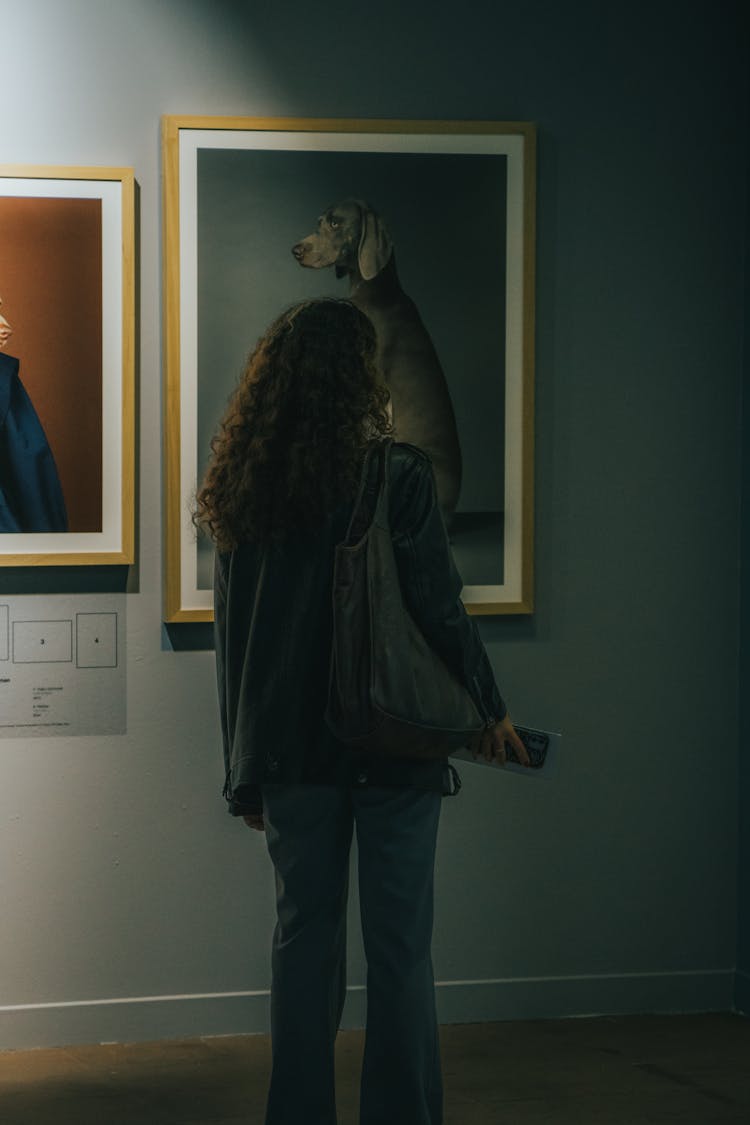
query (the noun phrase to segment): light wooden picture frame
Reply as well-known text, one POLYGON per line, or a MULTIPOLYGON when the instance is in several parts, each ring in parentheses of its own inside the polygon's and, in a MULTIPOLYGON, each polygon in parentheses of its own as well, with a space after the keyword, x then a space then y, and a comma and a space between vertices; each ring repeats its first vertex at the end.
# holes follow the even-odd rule
POLYGON ((310 296, 348 296, 346 280, 337 280, 333 270, 301 269, 291 247, 314 229, 318 215, 340 198, 366 198, 388 225, 404 290, 415 301, 436 348, 451 394, 463 459, 463 484, 450 534, 469 612, 483 614, 527 614, 533 612, 533 459, 535 191, 535 127, 531 123, 206 117, 166 116, 162 123, 164 205, 165 535, 165 621, 210 621, 212 617, 211 548, 191 524, 194 497, 208 458, 211 440, 247 357, 267 325, 285 307, 310 296))
POLYGON ((129 564, 134 560, 134 421, 135 309, 134 178, 132 168, 67 167, 0 164, 0 409, 0 566, 51 566, 129 564))

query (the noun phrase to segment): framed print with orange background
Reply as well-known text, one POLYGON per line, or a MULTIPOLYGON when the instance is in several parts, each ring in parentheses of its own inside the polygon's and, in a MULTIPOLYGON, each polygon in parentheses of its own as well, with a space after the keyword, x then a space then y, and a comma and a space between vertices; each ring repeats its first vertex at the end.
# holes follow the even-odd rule
POLYGON ((134 536, 134 179, 130 169, 0 165, 0 566, 132 563, 134 536))

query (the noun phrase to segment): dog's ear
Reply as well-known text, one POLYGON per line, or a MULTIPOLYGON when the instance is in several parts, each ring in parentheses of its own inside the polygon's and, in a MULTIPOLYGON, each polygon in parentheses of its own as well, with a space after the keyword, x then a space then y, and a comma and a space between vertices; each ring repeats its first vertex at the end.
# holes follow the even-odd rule
POLYGON ((361 210, 361 224, 360 241, 358 251, 358 265, 360 273, 364 280, 371 280, 386 266, 392 254, 393 244, 383 221, 371 208, 363 206, 361 210))

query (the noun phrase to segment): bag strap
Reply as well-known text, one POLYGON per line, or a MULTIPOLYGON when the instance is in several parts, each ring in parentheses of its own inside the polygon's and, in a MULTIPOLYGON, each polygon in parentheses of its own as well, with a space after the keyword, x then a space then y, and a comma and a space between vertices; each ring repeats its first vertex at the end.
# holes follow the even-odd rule
POLYGON ((377 522, 380 527, 389 528, 390 465, 393 439, 387 438, 380 443, 379 474, 380 487, 378 498, 373 517, 373 522, 377 522))
MULTIPOLYGON (((374 439, 366 449, 359 484, 346 534, 345 542, 348 546, 358 542, 369 529, 380 510, 383 499, 383 486, 384 482, 383 459, 380 455, 385 443, 374 439), (373 474, 373 465, 377 461, 377 470, 373 474)), ((387 516, 387 491, 385 498, 387 516)))

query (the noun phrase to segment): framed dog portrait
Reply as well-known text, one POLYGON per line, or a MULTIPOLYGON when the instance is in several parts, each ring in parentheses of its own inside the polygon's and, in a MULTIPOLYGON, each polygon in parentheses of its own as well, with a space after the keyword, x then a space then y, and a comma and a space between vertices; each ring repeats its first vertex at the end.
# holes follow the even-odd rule
POLYGON ((133 561, 134 529, 134 179, 130 169, 1 165, 0 170, 0 566, 125 564, 133 561))
POLYGON ((535 191, 535 128, 527 123, 168 117, 163 119, 166 511, 166 621, 211 620, 213 550, 192 525, 191 513, 210 452, 211 441, 248 356, 267 326, 285 307, 309 297, 350 296, 373 321, 383 357, 381 373, 391 392, 395 438, 424 448, 431 460, 468 611, 483 614, 531 613, 533 608, 533 383, 535 191))

